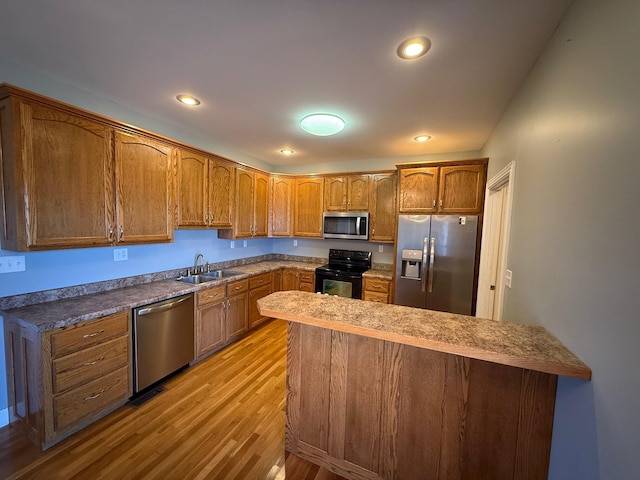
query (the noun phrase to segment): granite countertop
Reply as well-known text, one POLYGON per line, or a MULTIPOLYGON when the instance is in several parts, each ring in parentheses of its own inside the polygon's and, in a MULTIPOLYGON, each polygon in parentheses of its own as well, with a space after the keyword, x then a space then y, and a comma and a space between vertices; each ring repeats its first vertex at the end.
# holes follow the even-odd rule
POLYGON ((257 301, 262 315, 418 347, 546 373, 590 380, 591 370, 543 327, 518 324, 389 304, 384 304, 297 291, 276 292, 257 301))
POLYGON ((255 275, 272 271, 285 267, 313 271, 322 263, 288 261, 284 260, 271 260, 229 267, 229 269, 241 274, 197 285, 175 281, 175 279, 161 280, 94 293, 4 310, 0 312, 6 318, 11 318, 27 328, 40 331, 46 331, 71 325, 79 322, 93 319, 182 295, 191 293, 204 289, 248 278, 255 275))

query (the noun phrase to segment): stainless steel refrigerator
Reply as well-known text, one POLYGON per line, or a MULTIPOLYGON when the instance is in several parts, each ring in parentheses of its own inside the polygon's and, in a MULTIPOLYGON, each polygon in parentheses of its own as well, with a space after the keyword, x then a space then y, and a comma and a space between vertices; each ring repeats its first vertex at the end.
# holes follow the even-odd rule
POLYGON ((398 220, 395 283, 395 304, 448 312, 471 315, 475 313, 474 296, 474 282, 476 259, 476 243, 478 227, 478 216, 442 215, 400 215, 398 220))

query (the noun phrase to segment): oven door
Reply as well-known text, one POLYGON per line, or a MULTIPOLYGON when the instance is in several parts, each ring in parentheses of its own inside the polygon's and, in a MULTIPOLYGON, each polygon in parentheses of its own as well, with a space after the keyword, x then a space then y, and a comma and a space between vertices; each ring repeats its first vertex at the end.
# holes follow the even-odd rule
POLYGON ((362 273, 352 273, 341 271, 333 271, 317 269, 315 281, 316 291, 323 294, 334 295, 350 298, 362 299, 362 273))

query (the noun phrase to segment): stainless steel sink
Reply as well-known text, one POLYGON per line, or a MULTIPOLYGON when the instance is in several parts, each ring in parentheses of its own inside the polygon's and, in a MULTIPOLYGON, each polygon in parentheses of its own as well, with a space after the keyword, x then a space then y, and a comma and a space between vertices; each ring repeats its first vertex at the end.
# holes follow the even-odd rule
POLYGON ((239 272, 230 270, 217 270, 209 272, 202 274, 195 274, 187 276, 179 277, 177 281, 194 284, 199 284, 213 281, 218 280, 222 278, 231 277, 237 275, 239 275, 243 272, 239 272))

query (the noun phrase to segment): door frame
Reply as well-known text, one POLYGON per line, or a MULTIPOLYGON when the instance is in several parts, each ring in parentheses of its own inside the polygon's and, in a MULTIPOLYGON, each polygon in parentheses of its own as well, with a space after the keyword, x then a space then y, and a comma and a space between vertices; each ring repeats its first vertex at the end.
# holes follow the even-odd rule
MULTIPOLYGON (((497 273, 493 313, 492 318, 496 320, 502 320, 505 291, 505 276, 507 265, 511 220, 512 213, 515 176, 515 161, 512 161, 495 175, 487 181, 485 195, 486 200, 490 198, 490 192, 497 191, 509 185, 503 205, 501 227, 498 231, 493 231, 491 227, 493 223, 488 221, 483 222, 483 246, 481 250, 477 297, 480 301, 482 291, 490 287, 490 275, 492 267, 502 266, 501 271, 497 273), (496 265, 489 265, 490 261, 488 249, 483 247, 492 241, 498 241, 501 246, 496 265)), ((486 201, 485 206, 484 218, 489 219, 493 207, 492 202, 486 201)), ((487 316, 481 309, 477 309, 476 316, 487 316)))

